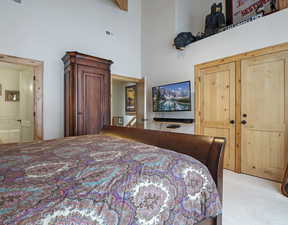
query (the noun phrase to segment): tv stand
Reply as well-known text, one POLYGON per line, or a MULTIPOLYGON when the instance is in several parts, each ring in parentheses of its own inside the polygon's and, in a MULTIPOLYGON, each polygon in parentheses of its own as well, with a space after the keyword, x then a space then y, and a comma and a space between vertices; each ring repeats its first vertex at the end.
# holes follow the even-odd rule
POLYGON ((147 123, 147 129, 163 131, 171 132, 176 133, 195 134, 194 129, 194 119, 190 118, 192 119, 168 118, 153 118, 153 121, 147 123))
POLYGON ((194 123, 194 119, 190 118, 191 119, 171 118, 154 118, 152 119, 156 122, 160 122, 175 123, 184 123, 188 124, 190 123, 194 123))

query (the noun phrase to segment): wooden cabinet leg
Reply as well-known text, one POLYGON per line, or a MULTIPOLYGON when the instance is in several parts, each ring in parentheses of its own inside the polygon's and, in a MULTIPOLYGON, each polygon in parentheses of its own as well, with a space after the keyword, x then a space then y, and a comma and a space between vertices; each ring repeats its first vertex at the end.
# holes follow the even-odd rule
POLYGON ((286 196, 288 197, 288 164, 287 167, 285 175, 283 180, 282 189, 282 193, 286 196))

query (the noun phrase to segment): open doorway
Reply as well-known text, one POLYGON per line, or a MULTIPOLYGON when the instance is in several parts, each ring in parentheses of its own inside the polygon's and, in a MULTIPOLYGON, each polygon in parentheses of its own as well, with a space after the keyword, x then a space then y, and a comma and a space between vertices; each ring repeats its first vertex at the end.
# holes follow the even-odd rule
POLYGON ((145 128, 145 118, 146 118, 145 114, 146 108, 145 104, 146 100, 145 93, 145 79, 130 78, 128 77, 116 75, 112 75, 111 84, 111 117, 112 125, 115 126, 130 127, 145 128))
POLYGON ((35 140, 43 140, 43 127, 42 92, 43 62, 28 59, 24 59, 12 56, 0 55, 0 144, 8 143, 31 142, 35 140))

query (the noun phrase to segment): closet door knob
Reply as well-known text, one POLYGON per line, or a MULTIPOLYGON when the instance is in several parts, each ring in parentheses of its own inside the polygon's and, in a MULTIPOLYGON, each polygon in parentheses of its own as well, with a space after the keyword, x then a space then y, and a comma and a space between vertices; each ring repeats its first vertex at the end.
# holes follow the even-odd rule
POLYGON ((247 121, 246 120, 242 120, 241 123, 241 124, 246 125, 247 123, 247 121))
POLYGON ((232 120, 231 119, 230 124, 235 124, 235 122, 236 121, 232 120))

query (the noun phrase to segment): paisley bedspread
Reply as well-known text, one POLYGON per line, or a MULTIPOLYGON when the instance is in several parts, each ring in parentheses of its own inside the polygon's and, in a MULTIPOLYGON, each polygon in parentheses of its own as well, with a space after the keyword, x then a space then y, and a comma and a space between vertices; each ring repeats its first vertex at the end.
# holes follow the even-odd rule
POLYGON ((206 167, 196 160, 186 155, 123 139, 99 135, 75 137, 50 141, 13 145, 0 145, 0 224, 7 225, 24 224, 38 225, 42 224, 61 225, 154 225, 192 225, 209 217, 213 217, 221 213, 221 206, 216 187, 206 167))

